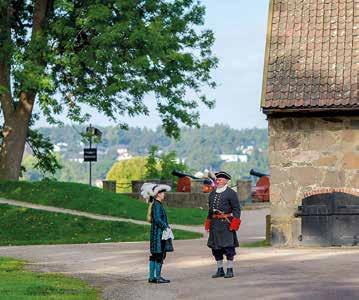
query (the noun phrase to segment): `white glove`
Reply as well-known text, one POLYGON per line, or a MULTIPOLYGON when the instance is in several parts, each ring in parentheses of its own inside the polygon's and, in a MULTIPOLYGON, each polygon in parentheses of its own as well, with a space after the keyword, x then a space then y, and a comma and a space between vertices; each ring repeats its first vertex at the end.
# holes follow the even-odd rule
POLYGON ((171 228, 167 228, 167 229, 163 231, 162 236, 162 240, 166 240, 170 239, 174 240, 174 236, 172 231, 171 228))

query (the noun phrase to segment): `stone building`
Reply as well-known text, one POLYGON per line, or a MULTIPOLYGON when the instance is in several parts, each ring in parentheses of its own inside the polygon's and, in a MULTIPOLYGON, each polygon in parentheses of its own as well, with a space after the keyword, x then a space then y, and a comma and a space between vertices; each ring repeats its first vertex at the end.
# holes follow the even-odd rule
POLYGON ((302 219, 295 217, 295 213, 305 197, 318 194, 345 193, 355 197, 359 197, 359 77, 359 0, 271 0, 270 2, 261 106, 263 112, 267 115, 269 127, 269 153, 271 184, 271 224, 273 244, 291 246, 300 244, 302 219))

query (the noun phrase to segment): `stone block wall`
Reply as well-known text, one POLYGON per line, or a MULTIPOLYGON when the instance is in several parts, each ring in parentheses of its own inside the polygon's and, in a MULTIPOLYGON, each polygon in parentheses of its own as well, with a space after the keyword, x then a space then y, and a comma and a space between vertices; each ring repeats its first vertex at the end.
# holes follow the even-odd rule
POLYGON ((302 199, 311 194, 329 191, 343 191, 354 194, 359 193, 359 116, 327 117, 320 117, 276 118, 269 116, 269 147, 270 179, 271 218, 272 240, 272 245, 284 245, 293 246, 298 244, 298 237, 301 232, 301 219, 293 217, 297 207, 302 204, 302 199))
MULTIPOLYGON (((209 194, 207 193, 193 193, 171 192, 167 192, 166 194, 166 198, 164 202, 164 205, 171 207, 182 208, 202 208, 206 210, 208 209, 208 198, 209 194)), ((124 193, 125 195, 142 200, 143 201, 144 201, 142 197, 141 197, 139 193, 124 193)))

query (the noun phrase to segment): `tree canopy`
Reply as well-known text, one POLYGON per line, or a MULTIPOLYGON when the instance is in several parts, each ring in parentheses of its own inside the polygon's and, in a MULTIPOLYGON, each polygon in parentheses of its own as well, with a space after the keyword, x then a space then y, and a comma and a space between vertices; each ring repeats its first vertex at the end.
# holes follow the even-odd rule
MULTIPOLYGON (((98 161, 92 165, 93 178, 104 179, 109 169, 118 156, 117 150, 125 148, 132 156, 152 156, 152 164, 155 168, 150 167, 151 173, 147 178, 158 179, 166 172, 159 172, 161 156, 170 156, 171 152, 176 151, 175 161, 183 161, 190 168, 182 171, 192 174, 207 169, 228 171, 232 176, 233 180, 249 175, 249 171, 253 168, 257 171, 268 173, 268 134, 267 129, 234 129, 224 125, 218 125, 212 126, 203 125, 199 128, 181 128, 181 140, 175 140, 166 136, 161 128, 154 129, 142 128, 131 128, 124 130, 113 127, 100 127, 103 133, 101 142, 97 145, 98 151, 98 161), (219 157, 223 154, 246 155, 248 161, 226 162, 219 157), (158 149, 154 153, 149 145, 157 145, 158 149)), ((56 144, 62 149, 58 149, 61 158, 60 163, 64 167, 55 174, 56 180, 67 181, 88 182, 88 165, 76 162, 82 157, 81 152, 83 148, 80 132, 84 132, 85 128, 79 127, 64 126, 62 127, 54 127, 38 128, 42 134, 49 137, 52 143, 56 144)), ((24 178, 30 180, 41 180, 41 174, 34 171, 32 165, 24 164, 27 170, 24 178)), ((171 166, 170 171, 181 168, 177 166, 171 166)))
MULTIPOLYGON (((215 87, 210 71, 217 66, 217 59, 213 55, 211 50, 214 40, 213 32, 202 28, 204 24, 205 8, 196 0, 108 0, 104 1, 90 0, 86 1, 78 0, 1 0, 0 5, 0 99, 3 118, 0 164, 0 178, 18 179, 25 140, 29 138, 29 127, 38 116, 33 114, 34 103, 38 103, 42 114, 50 124, 62 123, 56 118, 60 114, 65 114, 69 120, 82 123, 89 119, 89 115, 81 110, 84 105, 90 106, 125 127, 120 117, 127 115, 149 114, 149 110, 142 100, 146 94, 152 94, 156 98, 158 112, 163 122, 163 127, 167 135, 179 137, 179 125, 198 126, 199 113, 197 108, 200 102, 212 108, 215 103, 202 93, 204 86, 215 87)), ((44 159, 51 158, 48 146, 39 158, 44 159)), ((39 166, 49 166, 49 164, 40 163, 39 166)))
POLYGON ((116 187, 117 192, 131 192, 131 184, 132 180, 140 180, 145 177, 145 173, 146 157, 135 157, 130 159, 117 162, 112 166, 105 179, 112 180, 116 180, 117 189, 116 187))

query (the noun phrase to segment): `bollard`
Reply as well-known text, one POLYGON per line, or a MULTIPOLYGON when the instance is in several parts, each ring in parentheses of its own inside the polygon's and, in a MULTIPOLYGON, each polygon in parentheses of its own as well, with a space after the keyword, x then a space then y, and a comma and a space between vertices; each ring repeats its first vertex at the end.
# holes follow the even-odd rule
POLYGON ((271 215, 266 215, 266 241, 270 246, 271 244, 271 215))
POLYGON ((252 186, 251 184, 251 180, 245 179, 241 179, 243 180, 237 180, 236 185, 237 183, 237 195, 240 202, 244 203, 248 203, 252 202, 251 193, 252 186))
POLYGON ((191 193, 202 193, 203 181, 202 179, 191 179, 191 193))
POLYGON ((103 185, 103 189, 108 191, 116 193, 116 181, 114 180, 104 180, 102 181, 103 185))

